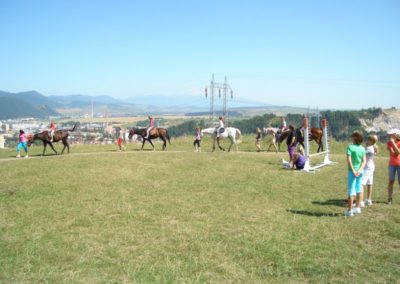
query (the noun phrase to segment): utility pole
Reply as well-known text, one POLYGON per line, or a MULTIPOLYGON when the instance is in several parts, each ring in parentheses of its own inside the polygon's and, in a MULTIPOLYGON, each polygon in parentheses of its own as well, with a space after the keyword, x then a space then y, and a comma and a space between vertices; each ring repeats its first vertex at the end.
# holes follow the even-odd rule
POLYGON ((214 96, 215 98, 215 89, 218 89, 218 94, 220 99, 221 97, 221 90, 222 88, 223 104, 223 108, 222 112, 225 119, 225 125, 227 126, 228 117, 227 100, 228 94, 230 91, 231 99, 233 99, 233 91, 229 84, 227 83, 227 79, 226 75, 225 78, 224 83, 219 83, 214 81, 214 75, 213 73, 210 86, 205 88, 205 93, 206 99, 208 96, 208 89, 210 89, 210 124, 213 125, 215 121, 214 96))

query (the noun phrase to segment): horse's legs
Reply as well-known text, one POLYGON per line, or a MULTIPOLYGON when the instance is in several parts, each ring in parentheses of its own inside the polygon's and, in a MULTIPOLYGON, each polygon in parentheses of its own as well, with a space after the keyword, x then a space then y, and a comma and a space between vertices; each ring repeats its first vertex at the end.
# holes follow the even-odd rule
POLYGON ((141 150, 143 150, 146 139, 144 138, 143 137, 143 141, 142 145, 141 150))
POLYGON ((45 155, 46 145, 47 147, 47 142, 43 141, 44 147, 42 155, 43 157, 45 155))
POLYGON ((216 140, 214 137, 213 141, 213 145, 212 152, 216 151, 215 150, 215 144, 216 140))
POLYGON ((161 140, 162 138, 163 144, 163 150, 165 150, 167 142, 165 138, 166 137, 160 136, 161 140))
POLYGON ((54 148, 52 143, 50 142, 48 142, 48 143, 52 149, 55 153, 57 156, 58 154, 58 153, 54 148))
MULTIPOLYGON (((238 150, 238 146, 237 142, 235 138, 233 138, 232 141, 235 146, 236 150, 237 152, 238 150)), ((232 144, 231 145, 232 147, 232 144)))
POLYGON ((278 153, 278 148, 276 144, 277 143, 273 143, 273 145, 275 149, 276 153, 278 153))
MULTIPOLYGON (((228 151, 229 153, 233 144, 236 144, 236 141, 234 141, 234 138, 229 137, 229 138, 231 142, 231 143, 229 147, 228 151)), ((236 150, 237 152, 237 147, 236 150)))
POLYGON ((225 151, 225 149, 221 147, 219 141, 219 136, 217 139, 217 144, 220 150, 225 151))
POLYGON ((66 147, 66 143, 65 145, 64 141, 61 142, 63 142, 63 146, 64 146, 62 150, 61 155, 62 155, 66 147))
POLYGON ((67 149, 68 155, 69 153, 69 145, 67 141, 66 140, 62 140, 62 142, 64 146, 63 151, 62 149, 61 155, 62 155, 65 149, 66 147, 67 149))
POLYGON ((153 151, 155 151, 155 147, 150 138, 148 141, 151 145, 153 147, 153 151))
POLYGON ((273 147, 274 146, 276 153, 278 153, 278 148, 276 144, 277 142, 276 136, 273 136, 272 143, 273 147))
POLYGON ((318 142, 319 148, 318 146, 317 152, 319 152, 321 151, 319 150, 324 151, 323 149, 323 145, 322 141, 320 141, 318 142))

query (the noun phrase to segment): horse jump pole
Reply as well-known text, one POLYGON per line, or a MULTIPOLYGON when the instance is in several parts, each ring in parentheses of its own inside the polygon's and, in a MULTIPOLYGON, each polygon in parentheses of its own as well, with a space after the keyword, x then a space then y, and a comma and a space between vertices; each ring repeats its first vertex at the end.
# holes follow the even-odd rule
POLYGON ((329 158, 330 151, 329 148, 328 137, 327 124, 327 120, 322 118, 321 123, 323 131, 323 146, 325 150, 325 151, 319 153, 311 154, 310 153, 309 129, 309 122, 308 117, 305 117, 303 121, 304 132, 304 136, 305 156, 306 160, 305 165, 303 170, 307 172, 315 171, 316 170, 324 166, 330 165, 334 163, 329 158), (319 156, 320 155, 324 155, 324 159, 323 163, 312 167, 310 166, 311 157, 319 156))

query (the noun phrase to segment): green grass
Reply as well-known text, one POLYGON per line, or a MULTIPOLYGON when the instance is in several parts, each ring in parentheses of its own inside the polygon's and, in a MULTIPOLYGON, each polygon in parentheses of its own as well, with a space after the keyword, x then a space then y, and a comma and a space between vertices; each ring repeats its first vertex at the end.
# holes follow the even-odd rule
MULTIPOLYGON (((15 154, 13 149, 0 151, 0 246, 0 282, 82 282, 86 283, 109 282, 170 282, 231 282, 352 283, 397 283, 400 278, 399 250, 400 246, 400 200, 391 206, 382 203, 386 200, 387 158, 378 156, 373 206, 365 209, 361 215, 353 218, 343 218, 346 185, 345 144, 332 143, 332 160, 340 162, 313 174, 299 173, 282 169, 279 164, 280 157, 287 157, 286 153, 254 153, 254 137, 245 137, 238 153, 210 152, 209 138, 204 138, 203 153, 193 153, 191 146, 192 137, 173 139, 166 152, 137 151, 140 145, 129 143, 127 152, 115 152, 116 146, 72 146, 70 155, 18 160, 10 158, 15 154)), ((41 153, 41 147, 33 147, 30 154, 34 156, 41 153)))

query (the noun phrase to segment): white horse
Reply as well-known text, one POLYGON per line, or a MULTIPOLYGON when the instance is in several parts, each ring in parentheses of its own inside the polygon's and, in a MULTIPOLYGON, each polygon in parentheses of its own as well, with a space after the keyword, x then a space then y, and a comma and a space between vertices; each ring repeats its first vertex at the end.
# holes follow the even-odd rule
POLYGON ((280 144, 280 142, 278 138, 279 134, 278 133, 282 130, 278 128, 269 127, 267 128, 263 128, 262 131, 263 136, 271 136, 270 144, 269 145, 267 151, 269 151, 272 145, 275 149, 276 153, 278 153, 278 148, 276 143, 280 144))
MULTIPOLYGON (((226 127, 224 131, 224 132, 219 134, 219 138, 229 138, 231 142, 230 146, 229 147, 228 152, 230 151, 233 144, 235 144, 236 148, 236 152, 238 149, 238 145, 237 145, 241 136, 241 132, 238 128, 230 127, 226 127)), ((213 140, 213 152, 215 149, 215 142, 217 141, 218 146, 221 150, 225 151, 225 149, 220 146, 219 141, 216 136, 217 135, 215 126, 211 128, 207 128, 200 131, 202 136, 206 135, 210 135, 213 140)))

